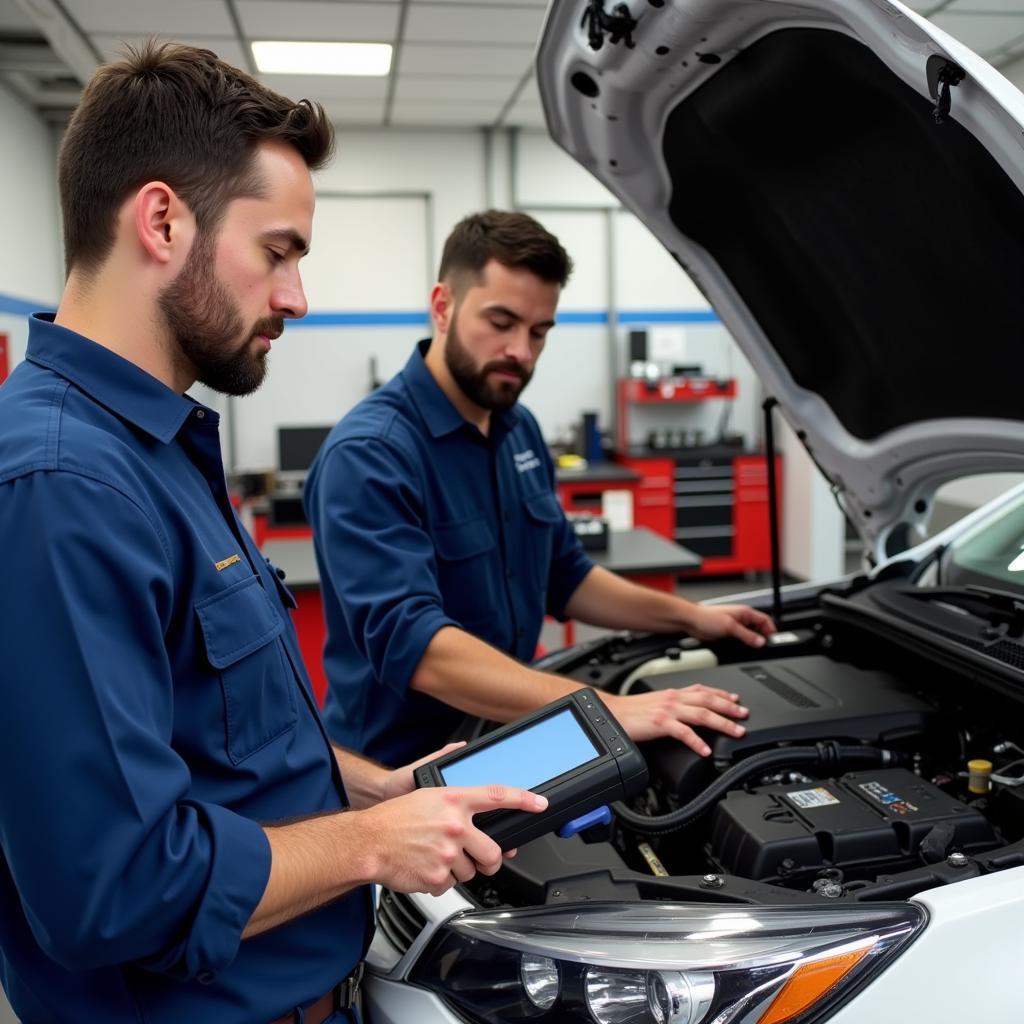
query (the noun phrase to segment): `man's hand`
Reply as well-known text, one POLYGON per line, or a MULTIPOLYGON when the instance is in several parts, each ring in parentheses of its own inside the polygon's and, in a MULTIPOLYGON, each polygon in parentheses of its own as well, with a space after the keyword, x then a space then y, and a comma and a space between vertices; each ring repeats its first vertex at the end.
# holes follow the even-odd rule
POLYGON ((465 740, 448 744, 444 747, 409 764, 391 771, 385 780, 382 789, 382 800, 388 800, 413 792, 416 788, 414 777, 414 772, 416 768, 446 754, 465 746, 465 740))
POLYGON ((777 632, 771 616, 745 605, 699 605, 694 605, 686 629, 696 638, 707 641, 733 637, 753 647, 762 647, 765 643, 765 638, 777 632))
POLYGON ((473 825, 473 815, 498 809, 508 809, 536 812, 547 807, 547 799, 518 787, 491 786, 425 788, 385 801, 358 813, 369 824, 372 837, 372 880, 400 892, 423 892, 439 896, 457 883, 469 881, 478 871, 492 876, 502 863, 502 852, 497 843, 473 825))
POLYGON ((670 736, 681 741, 702 756, 708 756, 712 751, 694 730, 695 726, 711 728, 730 736, 739 737, 745 734, 745 728, 734 720, 748 716, 748 710, 740 705, 737 694, 696 684, 685 688, 661 690, 635 695, 615 696, 595 691, 634 742, 670 736))

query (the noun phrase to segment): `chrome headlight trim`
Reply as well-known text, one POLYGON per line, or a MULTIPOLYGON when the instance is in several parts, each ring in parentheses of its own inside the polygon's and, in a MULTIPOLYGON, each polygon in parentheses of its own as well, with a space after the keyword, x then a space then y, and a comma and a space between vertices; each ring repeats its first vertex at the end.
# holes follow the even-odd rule
POLYGON ((900 936, 919 930, 927 920, 924 909, 917 904, 812 905, 789 907, 752 907, 733 904, 699 905, 645 902, 641 903, 583 903, 495 912, 468 912, 451 917, 447 926, 467 936, 511 950, 585 964, 643 970, 723 970, 742 964, 748 968, 773 966, 790 961, 796 953, 803 956, 870 937, 900 936))

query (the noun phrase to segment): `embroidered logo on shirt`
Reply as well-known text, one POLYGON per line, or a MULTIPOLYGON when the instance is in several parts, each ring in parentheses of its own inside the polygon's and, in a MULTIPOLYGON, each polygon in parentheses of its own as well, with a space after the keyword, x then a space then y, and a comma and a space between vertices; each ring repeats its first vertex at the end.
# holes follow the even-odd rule
POLYGON ((229 557, 220 561, 214 563, 218 572, 222 571, 232 565, 240 562, 241 560, 239 554, 234 554, 229 557))
POLYGON ((521 474, 537 468, 541 465, 541 462, 532 449, 527 449, 526 451, 514 454, 513 456, 516 468, 521 474))

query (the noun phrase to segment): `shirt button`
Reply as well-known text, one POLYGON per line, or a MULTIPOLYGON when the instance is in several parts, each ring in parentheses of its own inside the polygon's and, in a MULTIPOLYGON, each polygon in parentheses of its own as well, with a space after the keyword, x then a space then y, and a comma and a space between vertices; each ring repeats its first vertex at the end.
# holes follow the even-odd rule
POLYGON ((196 419, 205 419, 205 411, 199 408, 196 412, 196 419))
POLYGON ((216 979, 216 974, 210 970, 205 970, 198 973, 196 977, 201 984, 208 985, 213 983, 216 979))

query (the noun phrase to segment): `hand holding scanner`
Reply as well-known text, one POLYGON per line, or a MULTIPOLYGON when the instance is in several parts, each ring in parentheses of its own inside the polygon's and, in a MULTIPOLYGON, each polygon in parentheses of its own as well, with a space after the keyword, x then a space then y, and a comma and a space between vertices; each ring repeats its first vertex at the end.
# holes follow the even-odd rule
POLYGON ((548 798, 547 810, 537 813, 501 810, 478 814, 473 823, 507 851, 554 830, 606 803, 631 797, 647 784, 647 769, 643 757, 593 690, 584 687, 498 729, 460 749, 416 768, 414 775, 417 787, 502 784, 531 790, 548 798))

